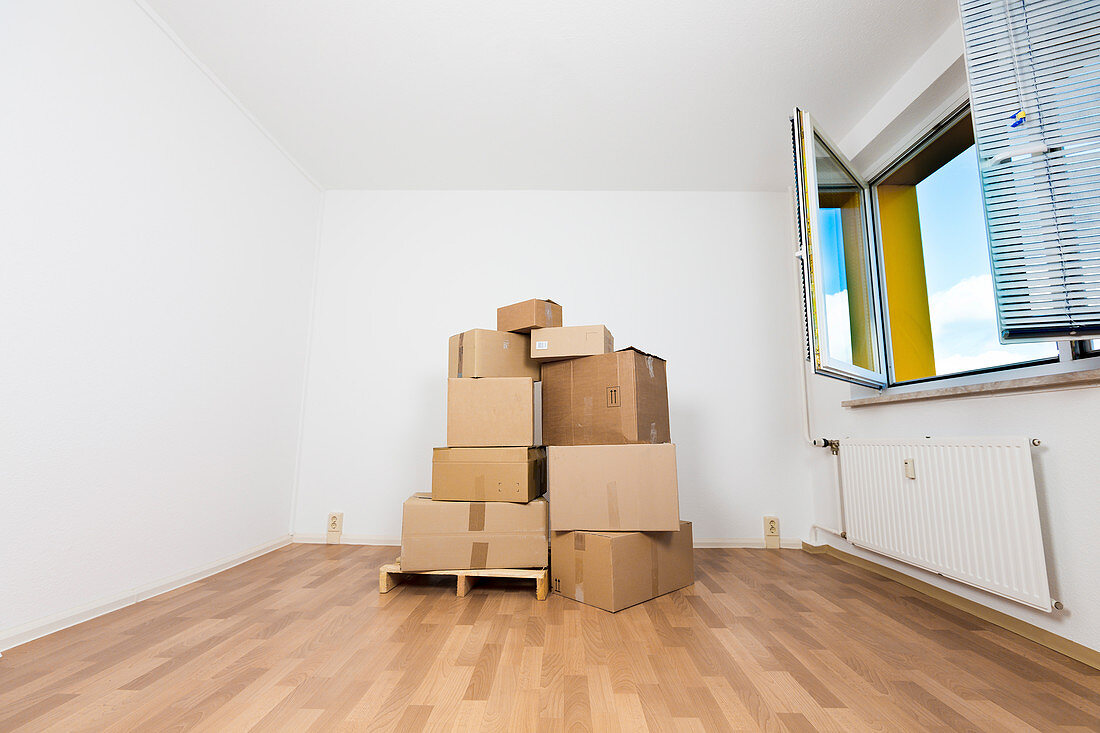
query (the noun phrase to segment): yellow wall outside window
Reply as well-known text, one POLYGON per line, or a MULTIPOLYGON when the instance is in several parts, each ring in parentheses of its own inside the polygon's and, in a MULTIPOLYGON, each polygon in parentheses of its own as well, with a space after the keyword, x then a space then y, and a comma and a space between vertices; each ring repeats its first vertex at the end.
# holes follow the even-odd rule
POLYGON ((912 185, 879 185, 877 189, 878 205, 890 326, 890 332, 895 380, 899 382, 936 376, 928 294, 918 209, 916 187, 912 185))

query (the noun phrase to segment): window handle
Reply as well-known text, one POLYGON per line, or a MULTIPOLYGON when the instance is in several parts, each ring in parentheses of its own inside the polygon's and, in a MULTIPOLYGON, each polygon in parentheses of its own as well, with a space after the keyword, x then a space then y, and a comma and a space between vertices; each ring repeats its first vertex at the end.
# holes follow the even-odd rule
POLYGON ((988 168, 992 168, 1008 160, 1023 156, 1029 156, 1040 155, 1060 149, 1061 148, 1052 148, 1043 143, 1032 143, 1032 144, 1015 147, 1004 150, 988 159, 986 166, 988 168))

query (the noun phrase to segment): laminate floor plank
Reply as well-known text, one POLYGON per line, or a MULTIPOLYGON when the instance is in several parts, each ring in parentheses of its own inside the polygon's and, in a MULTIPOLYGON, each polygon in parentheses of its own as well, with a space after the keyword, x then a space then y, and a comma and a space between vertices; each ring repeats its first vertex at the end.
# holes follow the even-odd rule
POLYGON ((0 732, 176 730, 217 731, 637 731, 1100 731, 1100 672, 883 577, 825 556, 792 551, 698 549, 696 585, 613 614, 554 595, 535 601, 528 584, 483 579, 459 599, 449 578, 415 578, 380 596, 376 571, 398 554, 390 547, 290 545, 208 578, 5 652, 0 661, 0 732))

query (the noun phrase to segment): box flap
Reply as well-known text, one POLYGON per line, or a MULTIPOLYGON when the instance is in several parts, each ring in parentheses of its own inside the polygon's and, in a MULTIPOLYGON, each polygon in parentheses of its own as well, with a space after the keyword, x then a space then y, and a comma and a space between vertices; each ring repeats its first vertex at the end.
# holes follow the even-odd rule
POLYGON ((667 360, 663 358, 632 346, 630 346, 615 350, 616 353, 621 352, 632 351, 645 356, 662 361, 663 362, 667 362, 667 360))

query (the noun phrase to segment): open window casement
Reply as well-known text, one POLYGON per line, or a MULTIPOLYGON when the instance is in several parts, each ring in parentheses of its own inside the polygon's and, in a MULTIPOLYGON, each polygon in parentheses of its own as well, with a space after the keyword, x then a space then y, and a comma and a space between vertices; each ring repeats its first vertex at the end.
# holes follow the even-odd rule
POLYGON ((877 266, 872 241, 871 197, 868 184, 853 172, 851 165, 816 127, 811 116, 796 108, 792 121, 795 153, 797 214, 799 229, 799 251, 802 267, 809 354, 817 373, 860 384, 881 388, 887 384, 880 301, 875 274, 877 266))

